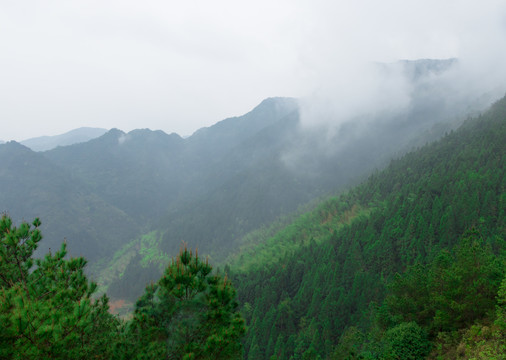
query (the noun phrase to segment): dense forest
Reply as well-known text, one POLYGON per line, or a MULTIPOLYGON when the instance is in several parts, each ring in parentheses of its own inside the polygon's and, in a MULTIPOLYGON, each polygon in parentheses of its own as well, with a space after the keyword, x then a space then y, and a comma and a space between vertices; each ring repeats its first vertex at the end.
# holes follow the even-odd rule
POLYGON ((467 120, 458 130, 452 131, 440 140, 417 149, 392 162, 385 170, 373 173, 365 182, 319 204, 312 210, 292 220, 285 220, 263 228, 244 238, 228 260, 214 270, 207 259, 185 247, 164 268, 162 276, 144 289, 129 317, 123 318, 111 314, 107 295, 99 296, 96 284, 85 275, 86 259, 67 255, 67 243, 40 258, 34 254, 42 239, 41 223, 37 217, 31 224, 22 221, 17 227, 8 215, 1 216, 0 225, 0 358, 17 359, 159 359, 419 359, 423 358, 502 359, 506 351, 506 205, 504 165, 506 161, 506 97, 482 115, 467 120))
MULTIPOLYGON (((392 162, 388 168, 371 176, 368 181, 339 197, 326 201, 310 214, 305 215, 271 238, 250 247, 232 261, 231 270, 248 327, 245 343, 246 359, 376 358, 418 359, 428 355, 455 358, 455 346, 463 359, 475 352, 485 351, 480 359, 505 353, 504 307, 496 308, 496 298, 505 272, 506 228, 505 177, 506 97, 494 105, 490 111, 476 119, 469 120, 458 130, 438 141, 392 162)), ((498 299, 504 305, 505 281, 498 299)))

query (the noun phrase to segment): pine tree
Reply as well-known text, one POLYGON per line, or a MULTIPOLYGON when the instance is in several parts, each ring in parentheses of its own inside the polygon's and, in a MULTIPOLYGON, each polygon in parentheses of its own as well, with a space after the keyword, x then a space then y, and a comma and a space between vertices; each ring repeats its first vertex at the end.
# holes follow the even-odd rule
POLYGON ((149 359, 154 358, 185 359, 235 359, 240 357, 242 353, 241 338, 245 331, 244 321, 238 312, 235 291, 227 277, 212 274, 212 268, 207 261, 203 261, 184 247, 179 255, 166 269, 164 275, 156 284, 148 286, 143 297, 137 302, 133 320, 128 333, 129 341, 139 341, 144 342, 137 349, 135 354, 123 354, 123 358, 149 359))
POLYGON ((83 271, 86 261, 82 258, 74 258, 66 259, 66 245, 62 244, 61 250, 53 254, 49 254, 43 259, 33 260, 32 255, 42 237, 39 230, 40 222, 37 218, 33 223, 33 228, 25 221, 17 228, 13 226, 10 218, 4 215, 0 221, 0 324, 0 358, 19 359, 87 359, 91 358, 102 359, 110 358, 111 353, 109 344, 114 343, 117 321, 108 312, 108 302, 105 296, 98 300, 93 300, 92 296, 96 289, 96 284, 88 281, 83 271))
POLYGON ((444 330, 450 330, 462 328, 481 318, 495 306, 495 297, 504 273, 502 266, 489 247, 485 245, 483 240, 474 228, 464 234, 455 250, 455 259, 449 259, 450 264, 439 266, 437 262, 433 271, 431 283, 436 285, 432 287, 433 300, 437 309, 433 324, 438 328, 444 330))

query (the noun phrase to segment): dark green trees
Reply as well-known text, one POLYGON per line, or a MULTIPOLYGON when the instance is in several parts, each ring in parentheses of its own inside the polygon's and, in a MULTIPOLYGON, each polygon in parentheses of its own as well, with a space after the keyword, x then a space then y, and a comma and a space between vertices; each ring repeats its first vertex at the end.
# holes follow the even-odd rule
MULTIPOLYGON (((375 174, 365 183, 315 209, 264 242, 280 250, 265 254, 262 246, 251 246, 248 258, 249 267, 231 266, 240 301, 244 306, 249 328, 245 342, 245 351, 266 360, 274 355, 284 359, 309 351, 313 339, 307 336, 307 328, 316 328, 320 337, 319 345, 312 347, 324 358, 332 354, 339 359, 351 354, 376 356, 384 351, 380 341, 388 330, 404 324, 415 323, 427 333, 429 341, 434 342, 440 332, 449 333, 467 328, 477 321, 488 321, 495 308, 495 298, 504 269, 505 230, 506 198, 504 194, 506 154, 506 98, 480 118, 470 120, 463 126, 440 141, 422 148, 392 162, 386 170, 375 174), (281 329, 277 316, 284 308, 283 324, 291 324, 281 329), (381 305, 389 292, 389 311, 381 305), (381 321, 382 329, 376 329, 376 316, 381 321), (364 347, 358 343, 361 332, 364 336, 364 347), (368 331, 372 328, 376 337, 369 339, 368 331), (474 228, 479 232, 465 233, 474 228), (385 286, 395 280, 390 289, 385 286), (351 326, 358 331, 349 332, 351 326)), ((414 328, 404 325, 391 333, 392 352, 398 353, 399 345, 417 333, 414 328)), ((410 353, 416 355, 418 350, 411 348, 410 353)))
POLYGON ((66 245, 53 255, 49 254, 42 260, 31 258, 41 238, 38 218, 30 225, 24 222, 16 229, 8 216, 0 218, 0 359, 236 359, 242 356, 241 338, 245 331, 244 321, 237 311, 234 289, 226 277, 212 273, 212 267, 190 251, 184 249, 165 271, 165 275, 154 285, 148 286, 144 295, 137 302, 133 320, 122 322, 108 312, 108 300, 105 295, 96 301, 92 297, 96 290, 96 284, 89 282, 83 272, 86 262, 83 258, 66 258, 66 245))
POLYGON ((237 304, 235 300, 235 291, 228 279, 211 273, 212 268, 206 261, 202 261, 198 256, 185 248, 179 255, 166 269, 163 277, 155 284, 147 287, 145 293, 137 302, 133 319, 127 334, 127 344, 131 344, 136 338, 139 342, 137 348, 124 347, 124 358, 150 359, 155 358, 182 359, 236 359, 242 356, 241 338, 245 331, 244 321, 237 311, 237 304))
POLYGON ((405 273, 397 276, 390 286, 391 293, 386 300, 386 304, 393 315, 403 321, 414 321, 428 329, 434 335, 442 331, 452 331, 464 328, 472 324, 494 310, 496 302, 495 298, 504 274, 503 265, 474 229, 465 233, 453 253, 447 250, 442 250, 432 263, 425 266, 415 265, 407 269, 405 273))
POLYGON ((382 358, 387 359, 396 359, 413 360, 424 359, 429 353, 431 346, 428 340, 427 335, 423 329, 414 322, 407 323, 403 323, 387 331, 385 335, 385 353, 382 358))
POLYGON ((66 251, 65 243, 55 255, 48 254, 43 260, 33 260, 31 256, 41 238, 39 228, 40 222, 37 218, 33 223, 34 229, 27 223, 23 223, 17 228, 12 226, 11 219, 6 216, 1 217, 0 226, 0 359, 42 359, 46 358, 57 359, 105 359, 111 357, 109 343, 117 325, 116 321, 108 312, 107 297, 95 301, 90 297, 95 291, 97 285, 88 281, 83 272, 86 261, 82 258, 65 259, 66 251))

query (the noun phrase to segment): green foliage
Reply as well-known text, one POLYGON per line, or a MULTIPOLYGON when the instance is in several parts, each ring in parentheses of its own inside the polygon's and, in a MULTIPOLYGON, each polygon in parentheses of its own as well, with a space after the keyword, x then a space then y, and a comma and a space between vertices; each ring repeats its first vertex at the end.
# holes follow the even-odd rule
POLYGON ((212 274, 212 268, 206 261, 202 261, 198 256, 185 248, 179 255, 166 269, 163 276, 157 283, 147 287, 145 293, 137 302, 133 318, 126 335, 124 346, 120 347, 124 358, 150 359, 160 357, 179 359, 237 359, 242 352, 241 338, 245 331, 244 321, 237 311, 237 303, 235 299, 235 291, 227 277, 212 274), (129 346, 133 342, 136 346, 129 346))
POLYGON ((141 294, 147 284, 153 281, 152 280, 160 277, 161 273, 158 264, 149 263, 142 267, 142 254, 134 254, 130 260, 130 263, 126 267, 119 281, 115 281, 108 287, 107 291, 110 296, 116 299, 135 299, 137 294, 141 294), (132 282, 132 278, 137 281, 132 282))
POLYGON ((160 236, 158 232, 152 231, 129 243, 115 253, 114 257, 109 263, 100 273, 100 277, 103 283, 107 284, 107 291, 111 298, 133 300, 144 290, 146 284, 160 277, 168 262, 169 256, 160 249, 160 236))
MULTIPOLYGON (((335 231, 359 217, 367 217, 371 210, 357 206, 352 206, 346 202, 342 202, 335 198, 329 198, 321 203, 314 209, 310 212, 303 214, 296 218, 290 223, 281 228, 277 228, 278 224, 274 224, 273 228, 279 230, 268 236, 260 239, 245 239, 246 244, 237 253, 230 256, 228 262, 229 266, 239 272, 255 271, 262 267, 271 265, 287 255, 300 250, 305 246, 317 244, 327 239, 329 233, 335 231)), ((261 237, 261 234, 256 233, 252 234, 261 237)), ((269 229, 265 230, 269 235, 269 229)))
POLYGON ((460 342, 456 347, 455 352, 458 359, 474 359, 478 360, 493 359, 502 360, 506 359, 506 276, 500 285, 497 296, 497 300, 495 321, 491 324, 477 324, 472 326, 465 331, 460 342))
POLYGON ((483 241, 478 235, 476 231, 472 231, 465 234, 455 251, 455 259, 448 268, 436 269, 432 279, 433 286, 429 285, 433 294, 433 299, 437 310, 434 320, 434 328, 445 331, 462 328, 485 316, 488 312, 494 309, 495 303, 495 298, 501 280, 504 275, 504 267, 492 252, 491 248, 485 245, 483 241))
POLYGON ((96 284, 89 282, 83 272, 86 261, 82 258, 66 259, 66 248, 65 244, 53 255, 49 254, 43 259, 32 260, 32 255, 42 237, 39 230, 40 221, 35 218, 33 230, 28 223, 23 223, 17 228, 12 226, 12 220, 6 216, 2 216, 0 223, 0 301, 0 358, 21 359, 39 359, 43 358, 60 359, 87 359, 91 358, 104 359, 110 358, 111 353, 109 345, 113 340, 117 322, 108 312, 108 302, 105 296, 96 301, 91 298, 96 289, 96 284))
MULTIPOLYGON (((467 123, 441 140, 392 162, 385 171, 373 175, 365 183, 328 202, 265 241, 266 244, 279 242, 275 251, 250 251, 243 259, 247 266, 242 266, 240 253, 232 272, 240 303, 248 305, 244 312, 249 328, 244 344, 247 355, 258 347, 261 359, 267 359, 279 353, 284 360, 315 351, 324 358, 333 353, 344 331, 352 325, 364 334, 363 344, 357 348, 354 356, 374 358, 380 356, 385 331, 402 323, 416 322, 433 339, 439 331, 462 330, 494 311, 495 298, 504 268, 497 257, 504 252, 506 202, 504 198, 506 118, 506 98, 484 115, 467 123), (361 210, 349 223, 332 220, 341 219, 353 208, 361 210), (313 343, 311 332, 319 334, 320 340, 313 343), (387 304, 382 304, 388 291, 392 291, 387 304), (272 339, 281 339, 275 347, 272 339), (394 280, 390 289, 385 286, 394 280), (474 227, 475 232, 465 233, 474 227)), ((342 343, 341 349, 345 353, 350 349, 342 343)))
POLYGON ((433 336, 442 331, 451 331, 465 328, 483 317, 495 308, 495 295, 499 288, 500 281, 504 274, 504 269, 500 261, 492 252, 491 248, 486 246, 475 230, 465 233, 453 252, 442 250, 432 263, 426 266, 416 265, 410 268, 402 275, 398 275, 390 286, 390 294, 387 298, 386 303, 394 316, 398 316, 404 321, 415 321, 431 331, 433 336))
MULTIPOLYGON (((395 318, 402 314, 400 317, 402 321, 409 322, 413 321, 426 327, 434 317, 434 310, 430 306, 429 298, 430 298, 428 287, 428 274, 426 266, 419 264, 415 264, 407 269, 403 274, 397 274, 389 285, 390 294, 386 297, 386 303, 391 314, 395 318)), ((383 327, 389 327, 393 321, 392 316, 379 319, 383 327)))
POLYGON ((15 228, 8 216, 0 218, 0 324, 0 359, 156 359, 160 358, 191 359, 238 359, 242 353, 241 338, 245 331, 244 321, 237 311, 236 293, 228 279, 212 272, 212 266, 184 248, 175 261, 168 266, 163 277, 155 284, 147 287, 144 295, 138 300, 133 318, 127 322, 122 322, 109 313, 108 299, 105 295, 98 299, 92 298, 97 288, 96 284, 88 281, 83 270, 87 262, 82 258, 67 258, 66 244, 62 244, 61 250, 42 259, 33 259, 32 255, 42 237, 39 229, 40 221, 36 218, 32 227, 26 222, 15 228))
POLYGON ((487 324, 476 324, 464 331, 458 344, 453 347, 443 343, 434 354, 443 358, 453 358, 465 360, 506 360, 506 332, 493 325, 487 324))
POLYGON ((365 336, 360 330, 353 326, 351 326, 344 331, 335 350, 333 352, 330 359, 337 360, 353 360, 362 358, 361 354, 363 345, 365 341, 365 336))
POLYGON ((506 333, 506 277, 505 277, 502 282, 499 289, 497 297, 496 320, 496 325, 506 333))
POLYGON ((0 220, 0 237, 1 241, 0 254, 0 278, 2 287, 7 289, 24 280, 29 276, 29 271, 33 264, 32 255, 42 237, 38 228, 40 225, 40 220, 36 217, 32 225, 36 228, 32 230, 30 224, 23 222, 19 228, 13 227, 11 219, 3 214, 0 220))
POLYGON ((416 360, 425 358, 429 353, 431 346, 426 333, 419 325, 414 322, 407 323, 402 323, 386 332, 385 339, 385 352, 382 357, 384 360, 416 360))
POLYGON ((155 231, 153 231, 140 237, 140 249, 139 253, 144 257, 141 261, 141 266, 146 267, 150 264, 159 265, 163 264, 166 265, 168 255, 159 249, 159 234, 155 231))
MULTIPOLYGON (((504 192, 506 98, 479 119, 472 120, 440 141, 392 162, 386 171, 375 174, 362 185, 337 198, 331 199, 271 237, 262 235, 259 241, 237 257, 233 277, 250 329, 244 341, 245 358, 317 359, 322 358, 419 358, 428 354, 430 338, 435 345, 432 354, 454 358, 500 358, 504 351, 506 284, 499 281, 504 277, 506 199, 504 192)), ((108 313, 107 298, 92 299, 96 286, 84 277, 85 259, 66 257, 66 247, 37 261, 31 258, 40 240, 39 221, 14 228, 8 216, 0 220, 0 358, 86 358, 153 359, 158 358, 199 359, 240 358, 245 324, 237 310, 234 289, 228 279, 212 272, 210 265, 186 249, 167 268, 162 279, 146 288, 144 295, 138 300, 132 321, 122 323, 108 313)), ((338 167, 330 157, 304 170, 312 175, 295 174, 279 164, 284 147, 265 148, 284 131, 293 127, 297 119, 294 114, 266 126, 248 140, 249 134, 232 146, 230 142, 213 155, 229 154, 231 162, 207 164, 199 158, 206 145, 197 139, 211 140, 202 132, 183 153, 207 168, 204 176, 176 172, 184 168, 167 152, 157 160, 171 164, 161 173, 151 174, 159 165, 156 160, 131 172, 148 157, 141 142, 126 149, 120 149, 116 130, 103 139, 83 176, 88 184, 80 188, 85 194, 92 187, 116 206, 116 219, 129 219, 118 208, 135 216, 147 209, 154 215, 167 210, 167 202, 175 201, 161 232, 152 232, 124 251, 130 265, 118 269, 126 282, 117 292, 133 289, 151 269, 143 266, 163 259, 157 248, 170 253, 181 238, 202 240, 202 232, 210 233, 204 245, 210 251, 225 243, 233 247, 240 235, 334 186, 343 186, 350 178, 334 179, 334 174, 358 174, 367 167, 353 161, 375 149, 373 133, 349 148, 348 165, 338 167), (140 173, 146 187, 166 186, 162 196, 137 191, 123 197, 119 188, 136 183, 140 173), (93 177, 96 158, 113 163, 119 158, 124 161, 108 175, 93 177), (177 200, 167 184, 171 182, 197 192, 177 200), (224 182, 216 175, 221 172, 229 174, 224 182), (134 200, 143 200, 143 210, 136 206, 134 200)), ((43 189, 54 187, 62 193, 61 202, 77 194, 69 182, 46 182, 43 189)), ((140 138, 156 143, 166 136, 149 132, 140 138)), ((96 215, 90 222, 100 221, 110 226, 109 218, 96 215)), ((83 202, 91 214, 97 202, 83 202)), ((66 156, 61 149, 52 153, 53 159, 66 156)), ((26 165, 23 174, 32 174, 36 168, 26 165)), ((119 221, 123 234, 130 221, 119 221)), ((72 157, 59 160, 78 166, 72 157)), ((234 142, 236 132, 223 137, 234 142)), ((95 240, 98 228, 89 226, 95 240)), ((392 137, 378 136, 379 144, 392 137)), ((183 140, 175 138, 177 148, 182 147, 183 140)), ((84 154, 87 150, 79 145, 77 153, 84 154)), ((36 187, 37 199, 45 192, 36 187)), ((374 158, 364 162, 371 165, 379 159, 374 158)), ((93 247, 83 240, 81 248, 93 247)), ((79 215, 76 221, 90 221, 79 215)), ((354 134, 348 128, 342 134, 354 134)))

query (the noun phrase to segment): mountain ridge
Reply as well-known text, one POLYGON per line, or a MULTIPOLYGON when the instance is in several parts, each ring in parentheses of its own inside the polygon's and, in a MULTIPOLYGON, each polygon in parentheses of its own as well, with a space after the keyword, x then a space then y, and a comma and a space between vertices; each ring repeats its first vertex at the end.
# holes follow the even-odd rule
POLYGON ((96 260, 101 254, 110 254, 119 244, 124 236, 138 232, 140 228, 135 219, 130 218, 120 210, 112 206, 95 194, 83 183, 69 172, 49 161, 40 152, 35 152, 22 144, 12 141, 0 146, 0 160, 3 166, 0 172, 0 188, 10 190, 0 192, 0 210, 8 213, 17 221, 23 219, 39 217, 43 222, 42 228, 46 237, 39 247, 38 253, 45 253, 49 248, 58 249, 63 239, 67 239, 69 249, 73 255, 83 255, 92 261, 96 260), (119 223, 125 224, 119 229, 111 233, 103 234, 103 229, 119 223))
MULTIPOLYGON (((299 100, 291 98, 268 98, 245 115, 226 119, 187 138, 157 130, 139 129, 128 132, 112 129, 95 139, 38 153, 53 165, 54 174, 41 173, 47 182, 62 173, 62 179, 95 199, 115 213, 129 225, 130 234, 123 233, 121 244, 114 240, 117 253, 125 246, 136 250, 149 239, 150 254, 158 253, 170 258, 184 240, 220 261, 239 244, 241 237, 258 227, 267 225, 279 217, 290 214, 313 199, 341 191, 367 176, 373 169, 385 167, 391 158, 441 136, 459 124, 462 107, 451 108, 436 90, 433 95, 427 96, 438 82, 429 82, 413 94, 413 106, 403 112, 374 114, 364 119, 348 118, 338 129, 301 127, 299 100), (447 117, 454 110, 454 118, 447 117)), ((6 210, 18 201, 30 208, 31 197, 22 197, 24 182, 9 181, 7 186, 21 198, 0 202, 6 210)), ((97 243, 107 227, 89 232, 85 225, 80 232, 90 234, 90 242, 97 243)), ((60 201, 58 212, 70 212, 72 207, 60 201)), ((103 215, 96 201, 94 207, 87 205, 82 207, 103 215)), ((105 269, 113 256, 97 264, 105 269)), ((55 213, 48 196, 48 214, 55 213)), ((144 265, 150 262, 148 255, 140 260, 144 265)), ((70 234, 80 234, 77 228, 70 234)), ((13 174, 19 169, 12 167, 13 174)))
POLYGON ((35 151, 46 151, 61 146, 65 146, 85 142, 103 135, 108 130, 102 128, 80 127, 59 135, 49 136, 43 136, 31 138, 19 142, 35 151))

